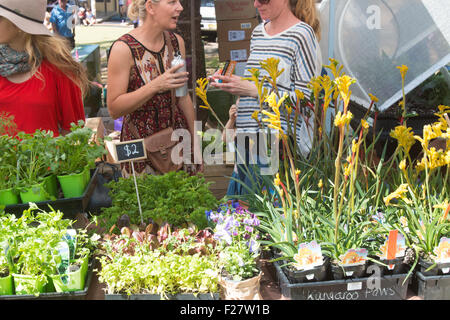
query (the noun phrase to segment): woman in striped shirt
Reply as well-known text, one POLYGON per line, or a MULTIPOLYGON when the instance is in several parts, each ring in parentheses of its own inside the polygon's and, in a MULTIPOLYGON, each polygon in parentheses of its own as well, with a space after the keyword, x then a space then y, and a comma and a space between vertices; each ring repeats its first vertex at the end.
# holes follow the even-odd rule
MULTIPOLYGON (((292 101, 296 101, 295 89, 301 90, 308 98, 311 93, 307 85, 312 78, 320 75, 322 67, 321 55, 318 41, 320 37, 320 26, 314 0, 255 0, 254 4, 264 22, 257 26, 253 31, 250 47, 250 54, 246 66, 244 78, 250 76, 250 69, 255 68, 260 70, 260 80, 269 74, 260 66, 260 62, 270 58, 279 58, 279 70, 284 69, 284 71, 277 80, 277 86, 281 97, 286 91, 290 96, 292 101)), ((254 83, 237 76, 225 76, 215 75, 214 78, 222 80, 222 82, 211 81, 211 85, 240 97, 236 125, 236 135, 259 131, 258 122, 251 117, 254 111, 260 110, 258 100, 258 92, 254 83)), ((298 117, 298 123, 290 123, 297 126, 297 143, 302 154, 307 155, 311 146, 310 134, 307 132, 312 130, 313 119, 309 119, 309 127, 305 124, 302 117, 298 117)), ((281 118, 282 127, 287 128, 286 119, 282 113, 281 118)), ((270 91, 270 86, 267 82, 263 85, 270 91)), ((240 174, 240 178, 244 177, 240 174)))

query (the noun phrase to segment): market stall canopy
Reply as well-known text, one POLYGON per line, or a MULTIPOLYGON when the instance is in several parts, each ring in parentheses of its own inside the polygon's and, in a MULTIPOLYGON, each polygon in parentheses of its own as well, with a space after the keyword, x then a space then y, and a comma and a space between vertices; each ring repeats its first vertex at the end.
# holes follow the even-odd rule
POLYGON ((324 0, 319 4, 322 28, 322 38, 320 43, 324 64, 328 63, 328 58, 334 58, 344 65, 344 72, 359 81, 352 87, 354 101, 368 109, 370 102, 369 93, 373 94, 379 98, 378 109, 384 111, 401 98, 401 77, 397 66, 405 65, 409 67, 405 83, 405 91, 408 93, 441 68, 450 63, 450 20, 448 16, 450 5, 450 0, 324 0))

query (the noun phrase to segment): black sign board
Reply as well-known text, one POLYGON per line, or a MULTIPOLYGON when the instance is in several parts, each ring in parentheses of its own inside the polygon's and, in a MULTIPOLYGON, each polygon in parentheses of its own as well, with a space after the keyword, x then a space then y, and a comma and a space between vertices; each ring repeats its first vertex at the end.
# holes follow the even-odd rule
POLYGON ((134 140, 116 143, 115 147, 117 158, 117 162, 119 163, 131 161, 142 160, 146 159, 147 157, 143 139, 137 139, 139 140, 134 140))

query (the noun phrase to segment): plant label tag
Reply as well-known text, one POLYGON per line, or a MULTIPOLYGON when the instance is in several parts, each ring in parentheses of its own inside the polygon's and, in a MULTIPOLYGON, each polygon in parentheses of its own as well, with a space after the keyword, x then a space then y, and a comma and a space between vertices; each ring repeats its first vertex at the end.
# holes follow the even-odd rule
POLYGON ((323 258, 322 254, 321 247, 316 241, 313 241, 309 243, 301 243, 299 246, 298 253, 293 256, 295 263, 292 265, 298 270, 307 270, 312 269, 317 266, 323 265, 323 258))
MULTIPOLYGON (((450 238, 442 237, 439 244, 433 251, 435 255, 435 259, 434 259, 436 263, 450 263, 450 238)), ((444 273, 448 273, 448 270, 447 272, 444 273)))
POLYGON ((72 261, 75 257, 76 248, 77 244, 76 237, 76 230, 74 229, 68 229, 66 234, 64 235, 62 240, 67 242, 70 252, 70 258, 72 261))
POLYGON ((314 279, 314 274, 315 273, 306 275, 306 277, 309 281, 310 280, 314 279))
POLYGON ((68 280, 68 275, 67 277, 70 260, 70 251, 69 246, 66 241, 63 241, 59 242, 56 248, 58 253, 59 254, 61 258, 61 262, 60 263, 57 267, 58 274, 60 274, 61 275, 61 279, 64 284, 67 284, 68 280))
POLYGON ((350 282, 352 283, 348 283, 347 288, 348 291, 361 290, 362 288, 362 282, 350 282))
POLYGON ((384 244, 380 247, 381 254, 378 254, 379 258, 385 260, 392 260, 396 258, 402 257, 405 255, 406 249, 405 240, 404 236, 400 233, 399 234, 397 229, 389 232, 389 235, 384 244))
POLYGON ((339 256, 339 260, 338 265, 343 266, 352 266, 364 264, 366 262, 368 253, 367 249, 363 248, 359 248, 357 249, 350 249, 344 254, 339 256))
POLYGON ((144 145, 144 139, 136 139, 138 140, 133 140, 121 142, 114 143, 114 153, 113 158, 119 163, 127 162, 132 161, 143 160, 147 159, 146 149, 144 145))

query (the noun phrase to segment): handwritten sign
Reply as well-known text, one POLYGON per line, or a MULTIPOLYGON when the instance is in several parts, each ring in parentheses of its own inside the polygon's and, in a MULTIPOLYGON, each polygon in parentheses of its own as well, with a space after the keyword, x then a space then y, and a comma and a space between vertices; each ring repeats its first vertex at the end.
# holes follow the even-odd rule
POLYGON ((127 162, 132 161, 143 160, 147 159, 146 150, 144 146, 144 139, 137 139, 139 140, 134 140, 116 143, 114 144, 116 157, 118 163, 127 162))

